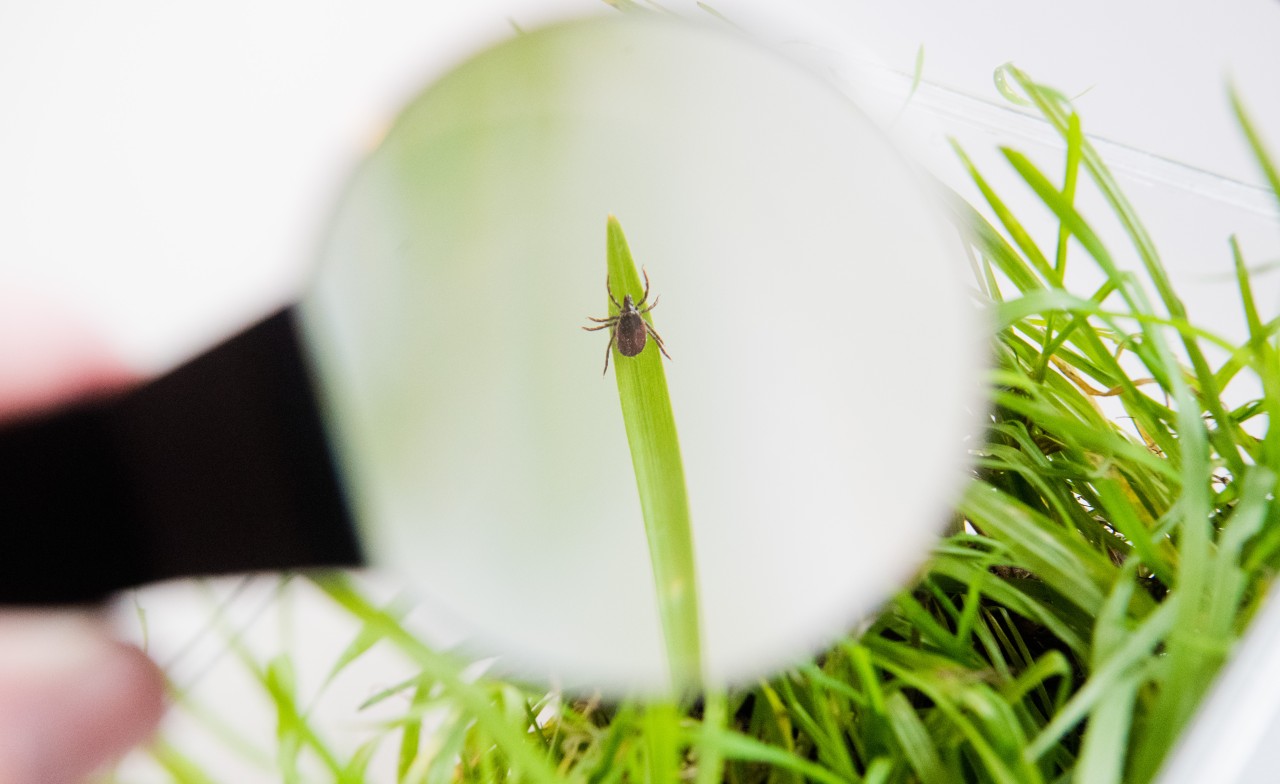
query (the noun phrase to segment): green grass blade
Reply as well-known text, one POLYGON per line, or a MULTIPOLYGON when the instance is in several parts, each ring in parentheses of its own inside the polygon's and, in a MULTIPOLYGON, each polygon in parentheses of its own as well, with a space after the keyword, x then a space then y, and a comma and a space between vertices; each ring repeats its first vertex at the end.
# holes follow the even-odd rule
POLYGON ((491 737, 515 769, 525 780, 545 784, 557 784, 560 780, 552 766, 533 743, 525 729, 512 723, 484 688, 466 681, 461 674, 462 665, 428 647, 402 626, 398 620, 375 606, 357 591, 346 576, 336 572, 311 574, 310 579, 328 596, 361 621, 382 631, 384 638, 402 650, 423 670, 423 676, 439 683, 444 692, 472 716, 476 724, 491 737))
MULTIPOLYGON (((345 669, 380 641, 382 637, 378 631, 365 626, 360 629, 356 636, 333 664, 313 699, 317 699, 345 669)), ((384 609, 392 618, 402 619, 413 609, 415 602, 406 595, 401 595, 394 598, 384 609)))
MULTIPOLYGON (((1066 202, 1074 205, 1081 156, 1084 139, 1079 116, 1073 112, 1068 117, 1067 144, 1067 156, 1062 195, 1066 202)), ((1064 282, 1068 244, 1071 234, 1067 225, 1060 224, 1054 266, 1057 286, 1062 286, 1064 282)))
POLYGON ((694 784, 717 784, 724 780, 724 759, 720 748, 712 741, 708 739, 708 734, 726 731, 728 720, 728 696, 721 690, 713 689, 704 694, 704 709, 702 725, 702 731, 696 739, 697 744, 697 776, 694 784))
POLYGON ((841 777, 823 766, 800 757, 783 748, 769 744, 734 731, 717 731, 708 735, 707 744, 714 744, 725 758, 731 759, 764 763, 779 769, 798 773, 808 781, 821 782, 825 784, 848 784, 848 780, 841 777))
POLYGON ((902 692, 895 692, 887 699, 885 715, 905 759, 923 784, 947 784, 951 779, 933 739, 918 715, 902 692))
MULTIPOLYGON (((1159 294, 1173 316, 1185 317, 1180 300, 1175 294, 1162 265, 1153 241, 1138 218, 1135 210, 1120 190, 1095 148, 1081 136, 1080 143, 1080 155, 1088 171, 1132 241, 1159 294)), ((1015 81, 1045 118, 1066 138, 1070 132, 1070 102, 1059 92, 1035 83, 1030 77, 1012 65, 1007 64, 1001 69, 1015 81)))
MULTIPOLYGON (((1147 272, 1170 316, 1181 321, 1188 320, 1185 307, 1173 288, 1154 243, 1098 153, 1086 139, 1077 134, 1075 139, 1087 169, 1132 241, 1147 272)), ((1244 471, 1244 462, 1235 442, 1227 435, 1233 424, 1222 407, 1207 361, 1195 340, 1184 337, 1182 342, 1200 383, 1202 400, 1219 425, 1213 436, 1217 448, 1233 474, 1240 476, 1244 471)), ((1006 150, 1006 156, 1028 183, 1080 241, 1088 247, 1091 239, 1095 250, 1102 246, 1073 209, 1024 156, 1006 150)), ((1071 144, 1072 139, 1070 103, 1057 92, 1045 89, 1012 66, 1007 66, 1010 73, 1043 114, 1071 144)), ((1173 357, 1155 331, 1146 330, 1163 365, 1174 368, 1173 357)), ((1180 411, 1187 412, 1192 402, 1186 395, 1184 385, 1175 378, 1170 392, 1178 401, 1180 411)), ((1139 291, 1121 291, 1136 312, 1153 312, 1139 291)), ((1113 275, 1114 265, 1090 251, 1109 275, 1113 275)))
MULTIPOLYGON (((648 345, 635 357, 623 357, 615 347, 611 356, 642 509, 672 684, 678 694, 697 687, 702 681, 700 629, 694 551, 684 474, 676 428, 666 382, 662 356, 657 345, 648 345)), ((646 292, 618 219, 610 215, 607 226, 608 278, 613 298, 622 303, 627 294, 638 304, 646 292)), ((617 307, 610 301, 610 315, 617 315, 617 307)), ((646 321, 652 324, 652 314, 644 314, 646 321)))
POLYGON ((681 762, 680 712, 675 702, 661 701, 648 705, 641 717, 642 735, 645 747, 645 781, 651 784, 678 784, 681 762))
MULTIPOLYGON (((1230 242, 1237 279, 1250 336, 1247 346, 1253 356, 1252 363, 1255 367, 1263 388, 1263 406, 1267 412, 1270 424, 1280 422, 1280 353, 1271 339, 1271 328, 1263 324, 1254 298, 1249 274, 1237 239, 1233 236, 1230 242)), ((1280 468, 1280 428, 1269 426, 1263 441, 1261 452, 1262 463, 1280 468)))
POLYGON ((1138 691, 1143 682, 1137 672, 1118 681, 1102 699, 1090 715, 1082 746, 1080 759, 1075 770, 1076 780, 1093 784, 1123 784, 1125 780, 1125 761, 1129 746, 1130 731, 1138 691))
MULTIPOLYGON (((1043 286, 1045 281, 1054 281, 1056 276, 1046 257, 1021 223, 982 175, 960 146, 952 139, 953 149, 988 203, 1035 273, 1016 277, 1010 270, 1005 271, 1023 291, 1043 286)), ((1022 259, 1014 259, 1020 263, 1022 259)))
POLYGON ((1229 95, 1236 118, 1268 182, 1273 195, 1277 198, 1277 202, 1280 206, 1280 169, 1276 166, 1274 157, 1269 154, 1260 134, 1247 113, 1237 90, 1232 86, 1229 90, 1229 95))
POLYGON ((1074 727, 1088 716, 1091 710, 1133 673, 1134 668, 1145 665, 1153 650, 1170 632, 1178 618, 1179 602, 1172 597, 1156 610, 1126 638, 1112 656, 1095 668, 1083 686, 1027 746, 1027 755, 1034 760, 1047 753, 1074 727))
POLYGON ((150 755, 171 778, 171 780, 180 784, 215 784, 215 780, 205 775, 199 764, 192 760, 170 744, 163 742, 159 742, 152 745, 149 751, 150 755))
POLYGON ((278 744, 277 763, 283 767, 286 774, 293 772, 296 779, 301 753, 307 748, 312 749, 322 763, 334 776, 336 780, 342 780, 341 765, 337 755, 320 736, 317 730, 299 704, 297 690, 297 681, 293 660, 284 654, 274 658, 268 665, 263 674, 263 684, 276 709, 278 744))
POLYGON ((422 679, 415 690, 410 705, 414 717, 406 721, 401 730, 400 742, 397 754, 397 782, 405 782, 414 763, 418 756, 421 742, 422 724, 419 713, 428 700, 430 690, 433 684, 429 679, 422 679))
POLYGON ((1104 587, 1110 576, 1112 567, 1103 555, 1078 539, 1052 535, 1050 526, 1040 514, 998 491, 981 483, 972 483, 966 489, 959 506, 979 530, 998 537, 1008 545, 1012 553, 1065 599, 1091 615, 1096 614, 1104 599, 1104 587))

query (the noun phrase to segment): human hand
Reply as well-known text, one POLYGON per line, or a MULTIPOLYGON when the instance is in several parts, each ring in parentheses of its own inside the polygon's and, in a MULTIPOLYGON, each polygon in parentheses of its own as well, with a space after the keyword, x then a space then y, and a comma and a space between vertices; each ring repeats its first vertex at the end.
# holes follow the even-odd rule
MULTIPOLYGON (((164 680, 158 668, 137 648, 114 639, 103 620, 90 610, 47 611, 4 609, 0 611, 0 784, 69 784, 79 781, 151 735, 163 710, 164 680)), ((89 396, 117 391, 133 383, 136 378, 78 318, 42 298, 6 292, 0 299, 0 422, 89 396)))

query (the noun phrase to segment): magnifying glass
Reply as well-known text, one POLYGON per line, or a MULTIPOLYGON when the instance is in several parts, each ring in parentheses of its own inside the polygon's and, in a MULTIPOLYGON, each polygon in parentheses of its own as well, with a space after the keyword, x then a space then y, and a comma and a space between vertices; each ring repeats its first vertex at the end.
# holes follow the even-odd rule
POLYGON ((465 632, 467 649, 515 675, 609 693, 666 692, 674 686, 743 682, 795 661, 845 633, 912 577, 948 516, 948 502, 964 471, 965 437, 978 426, 981 339, 959 275, 961 257, 918 173, 847 99, 796 65, 720 29, 625 17, 569 23, 518 36, 463 63, 411 102, 342 192, 319 248, 315 275, 299 302, 130 395, 16 424, 0 434, 0 475, 12 477, 1 495, 0 600, 11 603, 77 602, 157 579, 238 571, 374 565, 407 582, 430 610, 465 632))

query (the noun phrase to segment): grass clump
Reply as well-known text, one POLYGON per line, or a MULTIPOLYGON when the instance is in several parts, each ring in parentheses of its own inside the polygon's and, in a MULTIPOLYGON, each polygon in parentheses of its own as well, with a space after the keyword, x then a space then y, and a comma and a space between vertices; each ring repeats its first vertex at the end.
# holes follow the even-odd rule
MULTIPOLYGON (((363 762, 379 743, 398 746, 398 781, 789 782, 1151 782, 1268 587, 1280 556, 1280 515, 1274 497, 1280 466, 1280 361, 1280 319, 1262 320, 1242 250, 1229 244, 1249 338, 1238 345, 1197 326, 1185 311, 1151 240, 1086 136, 1070 102, 1009 67, 1001 76, 1062 135, 1067 150, 1060 180, 1047 175, 1024 155, 1006 148, 1004 157, 1057 222, 1051 236, 1036 239, 959 149, 995 223, 957 197, 950 203, 974 260, 979 298, 993 316, 992 412, 986 437, 975 449, 975 474, 957 505, 952 533, 940 542, 920 582, 893 599, 866 630, 846 638, 812 661, 746 690, 709 694, 688 705, 599 704, 462 674, 461 666, 406 634, 394 614, 373 605, 346 579, 324 578, 319 587, 356 617, 363 627, 344 664, 381 639, 398 646, 422 667, 416 679, 389 688, 384 695, 408 695, 402 714, 346 760, 308 722, 281 663, 259 673, 280 714, 282 751, 319 758, 336 780, 363 781, 363 762), (1127 236, 1127 248, 1110 248, 1075 205, 1084 188, 1097 189, 1127 236), (1088 292, 1070 288, 1067 263, 1093 265, 1103 282, 1088 292), (1223 392, 1248 376, 1264 391, 1257 399, 1229 405, 1223 392)), ((1240 124, 1273 186, 1280 186, 1275 167, 1237 100, 1240 124)), ((160 744, 155 757, 174 776, 190 768, 176 748, 160 744)), ((639 287, 633 268, 619 273, 616 294, 639 287)))

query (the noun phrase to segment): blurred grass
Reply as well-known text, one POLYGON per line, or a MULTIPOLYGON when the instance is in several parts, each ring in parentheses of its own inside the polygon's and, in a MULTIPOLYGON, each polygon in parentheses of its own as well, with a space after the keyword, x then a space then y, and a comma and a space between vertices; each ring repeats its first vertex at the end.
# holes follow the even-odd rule
MULTIPOLYGON (((362 709, 397 698, 401 718, 380 724, 353 752, 340 752, 299 695, 288 656, 260 663, 228 639, 270 699, 279 727, 274 758, 280 781, 298 781, 304 768, 339 781, 362 781, 369 758, 382 746, 394 748, 399 782, 619 781, 786 782, 1150 782, 1269 586, 1280 559, 1280 514, 1274 498, 1280 461, 1280 351, 1280 319, 1262 319, 1249 266, 1237 242, 1228 246, 1250 337, 1238 345, 1193 324, 1168 278, 1155 245, 1088 139, 1069 101, 1005 66, 999 82, 1059 131, 1067 153, 1056 177, 1013 149, 1003 155, 1057 224, 1048 237, 1035 238, 959 148, 993 221, 957 197, 949 204, 977 268, 975 299, 992 314, 991 411, 985 440, 974 448, 974 477, 957 503, 952 535, 939 542, 924 577, 889 603, 873 623, 802 666, 754 687, 684 705, 600 704, 481 677, 415 639, 399 624, 402 606, 377 607, 347 577, 327 576, 313 581, 362 626, 330 672, 335 676, 375 645, 394 644, 421 672, 373 696, 362 709), (1222 398, 1226 386, 1247 375, 1259 383, 1264 395, 1231 408, 1222 398), (1101 273, 1103 284, 1089 292, 1068 289, 1068 266, 1085 264, 1101 273), (1109 248, 1092 226, 1104 217, 1123 226, 1126 247, 1109 248), (1110 215, 1085 216, 1076 197, 1088 188, 1103 196, 1110 215), (1124 415, 1104 413, 1103 398, 1124 415)), ((151 753, 174 781, 205 781, 192 759, 164 740, 151 753)), ((1277 169, 1238 97, 1232 96, 1244 135, 1274 189, 1280 189, 1277 169)), ((609 255, 616 294, 639 291, 634 266, 612 269, 625 243, 609 255)), ((660 356, 651 350, 639 357, 661 370, 660 356)))

